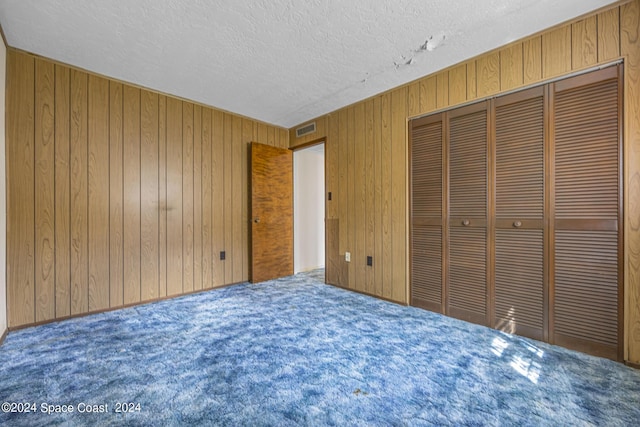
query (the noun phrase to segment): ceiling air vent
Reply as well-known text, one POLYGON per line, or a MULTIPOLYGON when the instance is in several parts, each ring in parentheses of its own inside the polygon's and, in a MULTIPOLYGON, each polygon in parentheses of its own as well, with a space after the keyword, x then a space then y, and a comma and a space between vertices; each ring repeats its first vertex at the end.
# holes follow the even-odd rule
POLYGON ((316 124, 317 123, 313 122, 311 123, 296 129, 296 137, 300 137, 316 132, 316 124))

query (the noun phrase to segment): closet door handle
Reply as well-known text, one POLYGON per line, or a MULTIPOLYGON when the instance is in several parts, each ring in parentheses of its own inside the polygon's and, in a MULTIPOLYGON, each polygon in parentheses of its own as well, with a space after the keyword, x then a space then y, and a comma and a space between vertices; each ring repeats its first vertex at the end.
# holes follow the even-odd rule
POLYGON ((465 227, 470 225, 470 221, 467 219, 466 219, 462 221, 462 225, 465 226, 465 227))
POLYGON ((522 222, 520 221, 515 221, 513 224, 514 227, 517 228, 521 227, 522 226, 522 222))

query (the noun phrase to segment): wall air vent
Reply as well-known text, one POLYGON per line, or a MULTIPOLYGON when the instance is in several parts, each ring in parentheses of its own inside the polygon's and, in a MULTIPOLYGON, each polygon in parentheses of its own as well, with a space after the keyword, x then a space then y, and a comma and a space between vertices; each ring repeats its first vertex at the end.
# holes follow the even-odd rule
POLYGON ((316 132, 316 122, 313 122, 306 125, 296 129, 296 137, 300 137, 316 132))

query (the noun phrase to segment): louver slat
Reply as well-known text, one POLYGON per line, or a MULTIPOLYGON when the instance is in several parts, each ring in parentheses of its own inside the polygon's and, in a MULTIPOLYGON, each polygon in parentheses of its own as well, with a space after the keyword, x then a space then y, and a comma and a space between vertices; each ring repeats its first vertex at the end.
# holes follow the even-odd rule
POLYGON ((442 312, 442 267, 443 263, 442 254, 442 215, 443 161, 442 157, 443 139, 443 130, 442 121, 439 114, 437 120, 422 124, 418 123, 411 130, 411 213, 412 217, 411 238, 411 304, 434 311, 442 312))
POLYGON ((555 343, 613 358, 617 357, 619 345, 619 205, 619 169, 618 78, 611 78, 576 87, 569 86, 555 94, 555 203, 553 323, 553 339, 555 343))
POLYGON ((503 97, 496 107, 496 217, 495 248, 495 318, 493 326, 501 330, 540 339, 544 338, 544 235, 543 228, 544 208, 544 113, 542 88, 536 88, 525 92, 503 97), (521 224, 518 229, 512 226, 516 222, 521 224))
POLYGON ((487 208, 487 119, 486 104, 478 104, 450 118, 449 161, 449 209, 450 213, 449 242, 449 279, 448 312, 451 316, 482 324, 487 324, 487 284, 486 247, 487 241, 486 230, 487 208))

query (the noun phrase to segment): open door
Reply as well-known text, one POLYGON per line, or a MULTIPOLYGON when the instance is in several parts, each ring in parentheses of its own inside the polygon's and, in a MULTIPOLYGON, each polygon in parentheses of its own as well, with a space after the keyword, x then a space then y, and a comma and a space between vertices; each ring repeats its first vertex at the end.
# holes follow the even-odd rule
POLYGON ((251 197, 251 282, 255 283, 293 274, 293 156, 290 150, 252 142, 250 147, 251 197))

